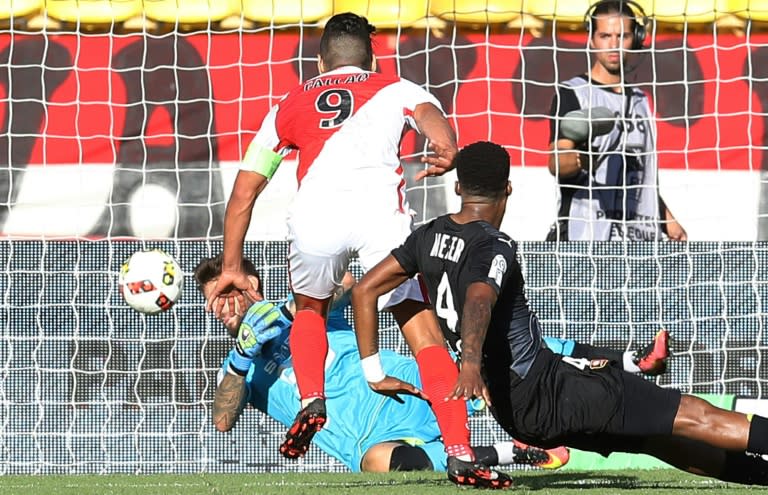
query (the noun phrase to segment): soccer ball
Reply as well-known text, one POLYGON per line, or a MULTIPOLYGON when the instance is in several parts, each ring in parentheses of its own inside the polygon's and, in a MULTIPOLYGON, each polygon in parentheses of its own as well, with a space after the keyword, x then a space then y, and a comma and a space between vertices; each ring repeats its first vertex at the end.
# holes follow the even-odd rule
POLYGON ((133 253, 122 266, 118 278, 120 292, 128 305, 139 312, 147 314, 155 314, 169 309, 181 296, 183 280, 183 272, 174 258, 160 249, 141 251, 133 253))

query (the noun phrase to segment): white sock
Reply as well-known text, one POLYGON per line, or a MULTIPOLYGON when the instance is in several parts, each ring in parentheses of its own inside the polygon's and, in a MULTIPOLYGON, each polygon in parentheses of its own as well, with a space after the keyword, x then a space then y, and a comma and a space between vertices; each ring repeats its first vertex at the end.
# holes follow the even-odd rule
POLYGON ((498 457, 498 465, 507 465, 515 463, 514 446, 514 442, 500 442, 493 445, 498 457))
POLYGON ((626 351, 623 355, 623 369, 628 372, 635 373, 640 373, 642 370, 634 363, 635 353, 634 351, 626 351))

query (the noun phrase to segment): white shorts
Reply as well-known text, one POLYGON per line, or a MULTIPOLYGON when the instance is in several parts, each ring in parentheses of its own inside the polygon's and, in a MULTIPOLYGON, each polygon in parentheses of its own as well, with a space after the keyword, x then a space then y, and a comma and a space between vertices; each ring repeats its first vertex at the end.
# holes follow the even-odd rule
MULTIPOLYGON (((391 213, 374 215, 370 212, 349 212, 345 215, 336 215, 330 218, 320 212, 293 216, 288 220, 289 236, 289 246, 288 261, 290 281, 293 293, 326 300, 338 288, 353 256, 357 255, 364 273, 368 271, 402 243, 411 231, 411 215, 393 210, 391 213)), ((379 299, 379 309, 385 309, 405 300, 427 301, 428 297, 418 281, 413 278, 379 299)))

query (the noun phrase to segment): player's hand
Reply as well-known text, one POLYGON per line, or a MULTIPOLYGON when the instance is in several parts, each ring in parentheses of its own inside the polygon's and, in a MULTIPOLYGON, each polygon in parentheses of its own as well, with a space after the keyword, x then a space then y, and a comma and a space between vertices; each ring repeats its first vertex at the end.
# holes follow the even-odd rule
POLYGON ((244 311, 248 306, 245 299, 245 293, 249 296, 252 301, 257 301, 261 298, 258 292, 258 287, 255 287, 251 278, 243 271, 239 271, 223 270, 217 281, 215 286, 206 304, 206 310, 213 311, 216 317, 220 319, 226 307, 232 313, 239 315, 241 310, 244 311))
POLYGON ((670 220, 666 225, 667 234, 670 240, 679 241, 687 241, 687 233, 677 220, 670 220))
POLYGON ((416 180, 421 180, 427 177, 433 177, 440 176, 453 169, 453 160, 456 154, 456 148, 452 146, 444 146, 431 142, 427 146, 435 153, 432 155, 428 155, 421 158, 421 162, 427 165, 427 168, 417 173, 415 177, 416 180))
POLYGON ((576 163, 579 169, 585 170, 587 172, 591 175, 595 173, 593 169, 594 163, 595 163, 589 153, 578 150, 576 150, 576 163))
POLYGON ((405 394, 414 396, 429 402, 429 398, 423 391, 411 384, 394 377, 386 375, 385 378, 377 382, 367 382, 372 390, 380 394, 388 396, 401 403, 405 402, 399 396, 399 394, 405 394))
POLYGON ((264 344, 281 335, 283 331, 292 325, 292 319, 284 303, 276 305, 268 301, 259 301, 252 304, 248 310, 246 317, 240 325, 237 340, 237 350, 241 355, 252 358, 260 354, 264 344))
POLYGON ((490 395, 486 385, 480 374, 479 367, 463 364, 453 391, 445 400, 469 400, 478 398, 482 398, 488 405, 491 405, 490 395))

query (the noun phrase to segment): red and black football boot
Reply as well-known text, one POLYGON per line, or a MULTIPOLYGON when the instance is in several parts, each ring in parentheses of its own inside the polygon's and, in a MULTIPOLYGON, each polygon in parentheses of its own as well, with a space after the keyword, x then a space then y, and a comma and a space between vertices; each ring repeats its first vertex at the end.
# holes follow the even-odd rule
POLYGON ((284 442, 280 445, 280 453, 285 457, 291 459, 295 459, 304 455, 308 450, 314 435, 322 429, 327 420, 325 401, 324 399, 315 399, 298 413, 292 425, 286 434, 284 442))
POLYGON ((447 472, 449 480, 458 485, 492 489, 504 489, 512 486, 512 479, 506 474, 489 468, 480 464, 470 461, 463 461, 450 455, 447 460, 447 472))
POLYGON ((546 469, 556 469, 561 467, 568 463, 570 456, 568 448, 562 446, 551 449, 544 449, 532 446, 513 439, 513 448, 515 463, 529 465, 546 469))

